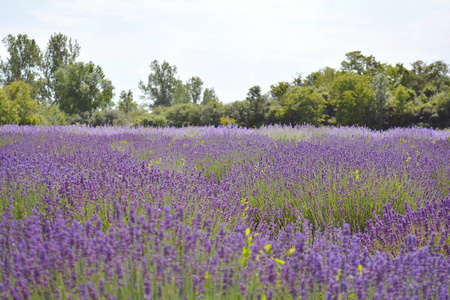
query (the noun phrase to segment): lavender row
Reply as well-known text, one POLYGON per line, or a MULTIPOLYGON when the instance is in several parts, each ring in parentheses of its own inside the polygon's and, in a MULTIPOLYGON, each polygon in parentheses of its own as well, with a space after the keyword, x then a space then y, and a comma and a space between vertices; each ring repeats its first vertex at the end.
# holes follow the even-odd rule
POLYGON ((380 298, 419 297, 444 299, 448 297, 450 208, 449 187, 450 169, 449 132, 417 128, 393 130, 381 133, 359 128, 270 127, 257 130, 227 127, 164 129, 144 128, 34 127, 2 126, 0 130, 0 158, 1 280, 5 298, 77 298, 111 297, 120 298, 212 298, 223 297, 264 298, 332 297, 380 298))
MULTIPOLYGON (((10 127, 10 132, 3 139, 18 142, 4 143, 1 159, 5 167, 1 170, 3 201, 18 204, 14 197, 19 192, 20 199, 31 198, 29 202, 36 202, 53 215, 58 207, 62 209, 68 219, 81 218, 94 209, 99 210, 108 218, 119 207, 134 201, 144 204, 155 199, 166 199, 169 203, 175 198, 192 203, 220 205, 213 210, 224 212, 231 211, 222 218, 233 219, 248 207, 254 218, 254 228, 262 232, 272 233, 287 223, 296 222, 299 216, 322 228, 331 222, 335 226, 348 222, 354 232, 366 230, 368 220, 375 221, 376 214, 382 216, 387 204, 399 213, 405 214, 405 203, 414 210, 447 195, 450 175, 448 138, 444 139, 444 133, 416 129, 417 136, 386 133, 386 138, 378 133, 357 128, 331 129, 325 135, 323 129, 315 129, 319 133, 314 140, 281 142, 265 137, 264 133, 270 130, 265 128, 258 132, 233 128, 206 128, 173 129, 145 131, 107 128, 93 130, 90 135, 86 128, 70 127, 43 129, 30 128, 15 132, 18 128, 10 127), (201 197, 207 197, 202 201, 196 201, 201 197)), ((24 213, 24 202, 17 213, 24 213)), ((315 130, 307 127, 304 132, 315 130)))
POLYGON ((157 206, 147 208, 147 212, 124 223, 119 216, 116 223, 105 231, 100 218, 94 218, 83 223, 74 222, 68 227, 62 213, 58 214, 52 223, 38 213, 23 222, 13 219, 11 213, 4 213, 1 225, 0 254, 2 258, 1 289, 2 297, 18 299, 43 298, 117 299, 234 298, 299 299, 319 296, 326 299, 343 298, 404 299, 425 298, 448 299, 449 287, 450 265, 438 248, 445 246, 442 237, 437 243, 418 249, 415 237, 410 235, 398 255, 392 256, 388 253, 378 252, 373 255, 360 246, 360 236, 351 234, 347 223, 342 229, 330 229, 313 237, 311 227, 302 234, 289 226, 279 234, 279 238, 275 241, 260 236, 241 226, 227 232, 222 226, 215 232, 211 228, 211 219, 203 220, 199 214, 190 222, 185 222, 183 210, 174 211, 157 206))

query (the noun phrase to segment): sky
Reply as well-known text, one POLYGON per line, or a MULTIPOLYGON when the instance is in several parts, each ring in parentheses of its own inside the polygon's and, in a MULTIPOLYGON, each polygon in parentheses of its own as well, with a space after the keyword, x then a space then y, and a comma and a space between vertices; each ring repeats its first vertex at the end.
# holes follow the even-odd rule
MULTIPOLYGON (((43 51, 51 35, 60 32, 77 41, 82 48, 78 61, 91 62, 101 66, 106 76, 115 85, 116 103, 121 90, 131 89, 137 102, 142 94, 138 87, 139 80, 146 82, 150 71, 149 65, 153 60, 164 61, 177 67, 177 77, 184 81, 193 76, 198 76, 204 81, 204 88, 214 88, 220 100, 224 103, 245 99, 250 86, 260 85, 264 94, 268 92, 271 85, 281 81, 291 81, 299 74, 305 76, 326 66, 338 69, 347 52, 360 51, 365 55, 372 55, 382 63, 402 63, 407 67, 419 59, 429 63, 440 59, 450 64, 450 0, 381 0, 377 1, 345 0, 224 0, 84 0, 48 1, 0 0, 0 40, 9 35, 26 34, 37 41, 43 51)), ((0 58, 5 61, 8 56, 4 44, 0 44, 0 58)))

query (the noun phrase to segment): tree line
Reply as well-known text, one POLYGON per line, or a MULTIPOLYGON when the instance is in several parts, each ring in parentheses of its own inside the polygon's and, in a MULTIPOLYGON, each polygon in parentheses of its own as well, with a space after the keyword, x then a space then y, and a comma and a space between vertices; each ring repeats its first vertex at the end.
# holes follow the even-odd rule
POLYGON ((259 127, 263 125, 274 124, 352 125, 356 125, 379 129, 402 126, 450 127, 450 88, 449 65, 440 60, 429 63, 420 60, 413 62, 409 69, 400 63, 393 65, 379 62, 372 56, 367 56, 358 51, 347 53, 339 69, 325 67, 304 77, 299 73, 289 82, 280 82, 273 84, 268 92, 263 93, 259 85, 250 87, 244 99, 225 104, 220 101, 213 88, 204 88, 202 79, 194 75, 184 82, 177 76, 177 67, 165 61, 161 63, 155 60, 150 65, 150 72, 147 79, 138 83, 143 103, 139 105, 134 99, 131 90, 120 92, 118 104, 113 103, 114 87, 111 81, 105 77, 101 67, 91 62, 78 62, 81 47, 78 42, 61 33, 55 33, 50 37, 45 50, 41 50, 35 41, 26 35, 9 35, 2 40, 10 57, 3 61, 0 57, 0 123, 57 125, 79 123, 86 123, 94 126, 107 124, 156 126, 221 125, 234 124, 247 127, 259 127))

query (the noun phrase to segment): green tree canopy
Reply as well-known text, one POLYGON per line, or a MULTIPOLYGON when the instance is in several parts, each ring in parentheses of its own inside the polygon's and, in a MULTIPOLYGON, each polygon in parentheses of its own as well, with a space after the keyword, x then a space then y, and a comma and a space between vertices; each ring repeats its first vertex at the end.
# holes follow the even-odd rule
POLYGON ((389 85, 392 90, 396 89, 399 85, 403 85, 406 88, 412 88, 414 83, 414 73, 406 68, 402 63, 397 63, 395 66, 389 65, 386 66, 385 74, 388 76, 389 84, 389 85))
POLYGON ((305 85, 312 86, 317 87, 315 88, 323 87, 328 88, 337 76, 337 73, 335 69, 328 67, 325 68, 320 70, 316 72, 313 72, 305 78, 305 85))
POLYGON ((450 127, 450 91, 445 91, 447 92, 442 92, 433 97, 433 98, 430 102, 435 108, 435 110, 437 114, 436 126, 442 127, 443 128, 448 127, 446 128, 450 127))
POLYGON ((308 123, 316 125, 320 125, 320 118, 322 117, 325 106, 325 100, 322 95, 314 91, 314 89, 310 87, 295 87, 284 95, 284 104, 276 113, 277 118, 284 124, 299 124, 308 123))
POLYGON ((42 62, 42 52, 34 39, 29 39, 26 34, 21 34, 14 36, 10 34, 2 40, 10 57, 5 62, 1 62, 0 68, 3 75, 4 85, 8 85, 15 81, 21 81, 30 86, 33 87, 33 95, 39 90, 41 83, 39 80, 40 73, 40 69, 42 62))
POLYGON ((268 110, 267 103, 267 96, 261 94, 261 86, 257 85, 250 88, 247 94, 246 102, 248 103, 248 110, 246 124, 249 127, 259 127, 263 125, 265 118, 265 114, 268 110))
POLYGON ((292 85, 296 87, 301 87, 303 85, 304 81, 302 78, 302 73, 297 73, 292 82, 292 85))
POLYGON ((383 119, 385 112, 386 107, 389 99, 388 88, 389 83, 387 78, 388 77, 381 73, 377 73, 373 78, 370 86, 374 91, 374 110, 375 108, 374 115, 375 119, 380 129, 383 129, 383 119))
POLYGON ((54 86, 60 109, 67 114, 79 114, 83 112, 91 113, 98 108, 105 108, 112 104, 113 90, 114 88, 110 80, 106 79, 104 74, 100 66, 97 66, 92 62, 87 63, 79 62, 64 66, 55 73, 56 86, 54 86))
POLYGON ((407 88, 400 84, 395 91, 394 96, 390 104, 391 110, 392 110, 390 124, 396 126, 403 126, 407 125, 410 121, 411 117, 414 112, 415 108, 412 94, 413 92, 407 89, 407 88))
POLYGON ((151 101, 149 105, 150 108, 165 106, 173 106, 173 96, 174 90, 176 83, 175 75, 177 72, 176 66, 170 66, 168 62, 164 61, 161 66, 156 59, 150 65, 151 71, 153 71, 149 74, 147 84, 146 84, 141 80, 139 83, 139 87, 144 95, 142 98, 151 101))
POLYGON ((345 60, 341 62, 341 70, 345 72, 351 72, 355 73, 359 75, 369 75, 373 76, 377 73, 381 72, 384 66, 380 62, 376 61, 372 55, 368 56, 363 55, 360 51, 354 51, 345 54, 346 58, 345 60))
POLYGON ((43 72, 47 82, 45 86, 45 98, 53 102, 58 103, 58 99, 55 99, 55 91, 56 85, 55 74, 58 69, 64 66, 74 63, 80 53, 80 47, 77 41, 72 42, 72 39, 61 33, 55 33, 49 39, 43 61, 43 72))
POLYGON ((261 87, 258 85, 250 88, 247 94, 247 98, 246 99, 250 104, 257 103, 262 100, 261 87))
POLYGON ((202 103, 200 104, 205 105, 215 102, 215 103, 219 103, 219 99, 215 92, 214 88, 206 88, 203 94, 202 103))
POLYGON ((225 106, 225 115, 229 118, 236 120, 240 123, 237 124, 240 126, 247 126, 247 122, 249 111, 249 105, 248 101, 235 101, 225 106))
POLYGON ((372 121, 370 108, 371 109, 374 99, 374 92, 370 86, 372 78, 369 76, 363 75, 359 75, 355 73, 344 73, 337 77, 330 88, 331 100, 336 110, 336 121, 341 125, 370 125, 372 121))
POLYGON ((187 84, 189 87, 189 91, 191 98, 192 103, 197 104, 199 104, 202 95, 203 81, 198 77, 194 77, 196 76, 189 78, 188 82, 187 80, 187 84))
POLYGON ((176 79, 175 81, 173 95, 173 105, 189 103, 191 100, 190 90, 190 86, 188 84, 184 84, 181 79, 176 79))
POLYGON ((164 108, 168 126, 180 127, 187 126, 196 126, 200 125, 201 111, 201 107, 198 106, 192 103, 187 103, 183 104, 173 105, 172 107, 164 108))
POLYGON ((17 103, 14 102, 8 99, 4 90, 0 88, 0 125, 7 124, 15 124, 19 123, 19 118, 18 107, 17 103))
POLYGON ((124 90, 122 90, 119 97, 118 108, 119 110, 125 112, 123 113, 127 114, 134 111, 138 109, 138 105, 137 103, 133 101, 133 94, 131 90, 127 90, 129 91, 127 92, 124 90))
MULTIPOLYGON (((31 125, 40 124, 41 120, 37 114, 38 110, 38 105, 37 101, 32 99, 31 94, 33 89, 28 85, 21 81, 14 81, 9 85, 4 88, 5 95, 13 104, 17 109, 18 117, 18 125, 31 125)), ((12 109, 14 110, 14 106, 12 109)))
POLYGON ((224 114, 224 108, 222 104, 217 101, 211 101, 201 106, 201 113, 200 124, 203 125, 212 125, 217 126, 220 124, 221 118, 224 114))
POLYGON ((275 85, 271 85, 270 88, 270 95, 275 99, 281 100, 281 99, 292 87, 290 83, 288 82, 279 82, 275 85))
POLYGON ((430 64, 428 64, 420 60, 419 60, 411 64, 412 68, 411 72, 415 75, 414 76, 413 84, 411 88, 415 91, 417 95, 425 95, 425 97, 429 98, 437 93, 449 88, 450 83, 450 79, 448 76, 449 66, 442 61, 436 61, 430 64))

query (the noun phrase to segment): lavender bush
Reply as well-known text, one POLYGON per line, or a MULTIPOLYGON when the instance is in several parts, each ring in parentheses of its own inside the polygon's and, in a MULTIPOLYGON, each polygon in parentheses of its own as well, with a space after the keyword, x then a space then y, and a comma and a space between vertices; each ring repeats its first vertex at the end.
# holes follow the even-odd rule
POLYGON ((449 299, 450 289, 450 132, 422 128, 398 129, 380 132, 355 127, 339 128, 300 126, 294 128, 275 126, 254 130, 230 127, 150 128, 128 128, 68 126, 64 127, 35 127, 1 126, 0 132, 0 295, 6 299, 438 299, 449 299))

